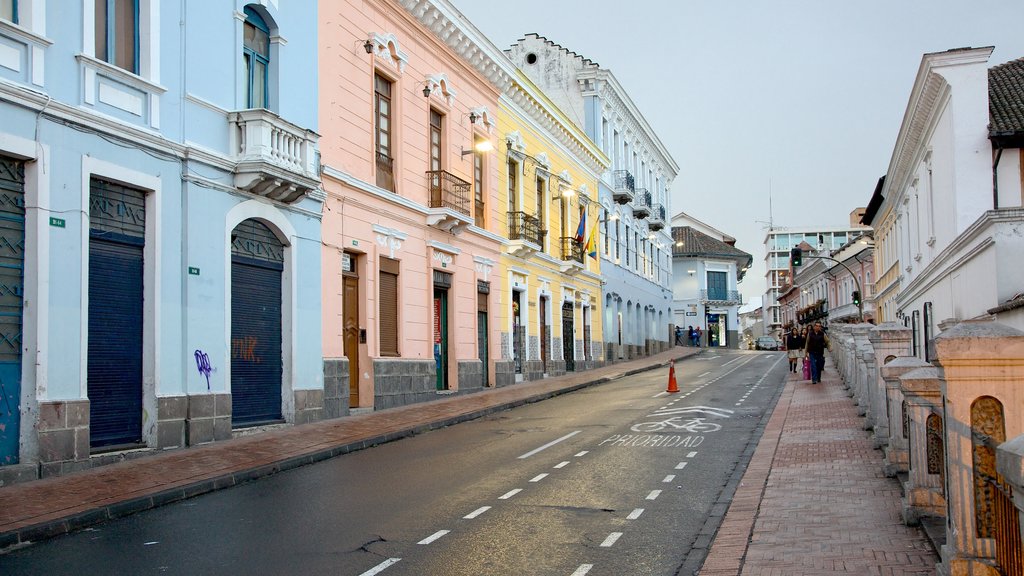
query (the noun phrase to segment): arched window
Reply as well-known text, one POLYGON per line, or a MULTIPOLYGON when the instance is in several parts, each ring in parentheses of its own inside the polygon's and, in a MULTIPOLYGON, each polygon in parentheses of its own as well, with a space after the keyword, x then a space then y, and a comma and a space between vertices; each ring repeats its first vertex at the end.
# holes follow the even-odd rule
POLYGON ((244 10, 246 17, 244 25, 243 49, 247 78, 247 108, 268 108, 268 86, 270 59, 270 30, 264 19, 253 9, 247 6, 244 10))

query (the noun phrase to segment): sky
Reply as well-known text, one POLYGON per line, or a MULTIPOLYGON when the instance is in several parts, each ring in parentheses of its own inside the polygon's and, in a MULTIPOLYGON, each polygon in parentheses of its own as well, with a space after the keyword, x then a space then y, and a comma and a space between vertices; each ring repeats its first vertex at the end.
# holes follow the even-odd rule
POLYGON ((497 47, 504 49, 532 31, 611 70, 681 168, 670 189, 672 214, 683 211, 737 239, 736 247, 753 255, 754 263, 739 287, 747 303, 765 293, 764 240, 769 220, 775 227, 846 226, 854 208, 866 206, 879 177, 886 172, 922 56, 954 48, 994 46, 989 67, 1024 57, 1024 0, 618 0, 520 0, 500 7, 492 0, 450 0, 497 47))

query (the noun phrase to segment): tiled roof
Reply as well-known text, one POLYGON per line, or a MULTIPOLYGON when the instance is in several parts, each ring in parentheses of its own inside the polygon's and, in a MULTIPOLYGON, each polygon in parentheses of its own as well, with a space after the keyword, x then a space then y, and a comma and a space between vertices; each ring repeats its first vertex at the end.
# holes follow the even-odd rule
POLYGON ((742 266, 752 264, 752 255, 687 226, 672 228, 673 246, 673 256, 722 257, 735 260, 742 266))
POLYGON ((1024 133, 1024 57, 989 69, 988 74, 989 107, 990 117, 990 134, 997 135, 1007 135, 1015 133, 1024 133))

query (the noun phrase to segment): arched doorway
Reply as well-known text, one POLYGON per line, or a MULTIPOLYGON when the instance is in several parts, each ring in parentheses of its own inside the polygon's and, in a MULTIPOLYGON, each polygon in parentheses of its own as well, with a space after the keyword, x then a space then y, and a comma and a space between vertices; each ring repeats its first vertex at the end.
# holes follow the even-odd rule
POLYGON ((231 368, 232 426, 237 427, 282 421, 282 274, 284 266, 284 245, 274 232, 261 221, 248 219, 236 226, 231 235, 232 251, 231 274, 231 368))

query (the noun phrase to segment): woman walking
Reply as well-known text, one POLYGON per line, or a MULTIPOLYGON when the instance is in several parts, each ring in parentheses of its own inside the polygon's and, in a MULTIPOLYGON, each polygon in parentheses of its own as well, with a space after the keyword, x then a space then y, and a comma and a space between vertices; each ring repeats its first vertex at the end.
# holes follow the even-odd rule
POLYGON ((800 361, 804 356, 805 338, 800 328, 794 326, 787 334, 785 340, 785 344, 789 361, 790 372, 797 372, 800 361))

